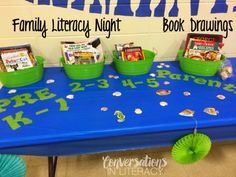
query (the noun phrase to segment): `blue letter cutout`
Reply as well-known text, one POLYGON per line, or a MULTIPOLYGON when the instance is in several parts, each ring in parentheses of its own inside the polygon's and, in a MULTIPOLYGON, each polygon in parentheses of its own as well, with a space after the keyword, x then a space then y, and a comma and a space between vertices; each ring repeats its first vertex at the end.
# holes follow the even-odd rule
POLYGON ((50 5, 50 0, 38 0, 38 4, 41 5, 50 5))
POLYGON ((198 15, 199 5, 199 0, 191 0, 191 16, 197 16, 198 15))
POLYGON ((130 0, 117 0, 117 7, 116 5, 114 14, 117 15, 132 16, 133 16, 133 13, 131 9, 131 5, 130 0))
POLYGON ((106 8, 105 13, 108 14, 109 14, 110 6, 110 0, 106 0, 106 8))
POLYGON ((169 16, 173 17, 177 17, 178 15, 179 9, 178 8, 178 4, 177 0, 175 0, 174 4, 173 5, 173 6, 169 12, 169 16))
POLYGON ((102 11, 102 7, 99 0, 94 0, 93 4, 90 5, 90 13, 100 13, 100 15, 102 11))
POLYGON ((215 0, 215 3, 212 9, 211 8, 211 13, 227 13, 228 7, 227 3, 226 5, 226 0, 215 0))
MULTIPOLYGON (((53 0, 53 6, 61 7, 66 8, 68 3, 68 0, 53 0)), ((41 5, 50 5, 50 0, 38 0, 38 4, 41 5)))
POLYGON ((165 13, 166 0, 161 0, 159 4, 155 9, 154 12, 154 16, 161 17, 163 17, 165 13))
POLYGON ((32 3, 34 3, 34 0, 25 0, 32 3))
POLYGON ((136 16, 139 16, 141 17, 144 16, 142 17, 151 16, 151 11, 150 6, 151 0, 141 0, 139 6, 139 7, 136 11, 136 16))
POLYGON ((76 1, 72 2, 71 6, 73 9, 84 10, 84 6, 85 0, 74 0, 76 1))

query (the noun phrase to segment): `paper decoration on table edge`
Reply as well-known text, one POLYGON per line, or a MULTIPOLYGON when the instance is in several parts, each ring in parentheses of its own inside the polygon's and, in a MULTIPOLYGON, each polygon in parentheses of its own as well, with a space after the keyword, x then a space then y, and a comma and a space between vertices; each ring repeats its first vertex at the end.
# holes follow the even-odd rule
POLYGON ((211 149, 211 139, 206 135, 202 133, 198 133, 197 130, 197 126, 198 124, 196 119, 194 119, 195 121, 195 125, 194 132, 191 134, 189 134, 181 138, 173 145, 171 153, 172 158, 178 163, 183 164, 191 164, 203 159, 203 158, 207 156, 211 149))
POLYGON ((24 177, 26 173, 26 166, 24 160, 18 156, 14 155, 0 155, 0 165, 1 167, 0 172, 0 176, 3 177, 24 177))

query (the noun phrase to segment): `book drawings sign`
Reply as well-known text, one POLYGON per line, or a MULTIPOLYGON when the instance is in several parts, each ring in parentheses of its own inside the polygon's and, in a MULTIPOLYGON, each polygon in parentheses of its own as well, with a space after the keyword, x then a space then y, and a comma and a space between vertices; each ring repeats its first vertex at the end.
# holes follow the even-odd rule
POLYGON ((144 0, 136 1, 139 3, 136 8, 131 8, 136 2, 129 0, 117 0, 115 3, 109 0, 102 1, 98 0, 88 1, 92 3, 86 4, 86 0, 76 0, 72 1, 66 0, 40 0, 36 1, 32 0, 25 0, 28 2, 42 6, 53 6, 59 8, 66 8, 81 11, 85 11, 85 6, 89 6, 88 13, 104 15, 102 17, 96 18, 94 22, 86 19, 87 18, 82 19, 78 15, 79 19, 66 19, 62 17, 52 18, 49 22, 39 17, 36 17, 32 19, 26 19, 16 18, 12 19, 13 31, 21 31, 25 32, 30 31, 34 31, 41 32, 41 37, 46 38, 48 31, 55 32, 82 32, 87 39, 95 32, 101 32, 106 34, 106 38, 110 38, 112 34, 121 32, 124 28, 122 24, 124 18, 127 17, 158 17, 162 22, 162 32, 186 32, 187 24, 189 29, 188 32, 218 32, 222 34, 227 39, 230 34, 234 30, 233 26, 234 22, 233 19, 218 19, 219 14, 225 14, 231 12, 236 13, 236 2, 231 8, 226 0, 216 0, 212 2, 212 6, 204 13, 207 15, 212 14, 216 16, 211 20, 194 18, 199 15, 199 9, 201 2, 200 0, 190 0, 189 4, 190 16, 188 20, 185 18, 179 18, 179 11, 186 11, 178 4, 184 4, 175 0, 168 2, 165 0, 160 0, 159 2, 155 3, 150 0, 144 0), (111 15, 116 18, 107 18, 111 15), (114 7, 113 11, 110 10, 113 5, 114 7), (170 4, 171 8, 167 8, 170 4))

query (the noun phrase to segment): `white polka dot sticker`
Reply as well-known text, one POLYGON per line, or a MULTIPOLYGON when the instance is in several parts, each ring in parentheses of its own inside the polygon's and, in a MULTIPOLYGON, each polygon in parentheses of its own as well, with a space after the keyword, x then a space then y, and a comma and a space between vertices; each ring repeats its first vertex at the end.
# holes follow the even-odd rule
POLYGON ((136 113, 134 114, 142 114, 142 110, 140 108, 136 108, 134 112, 136 113))
POLYGON ((170 68, 170 65, 165 65, 166 68, 170 68))
POLYGON ((115 92, 114 91, 112 95, 118 97, 122 95, 122 93, 118 91, 115 92))
POLYGON ((51 79, 50 79, 46 81, 47 84, 51 84, 55 82, 55 80, 51 79))
POLYGON ((159 69, 164 67, 160 65, 157 65, 157 69, 158 67, 159 69))
POLYGON ((119 76, 115 76, 112 78, 116 79, 119 79, 119 76))
POLYGON ((169 85, 171 83, 168 81, 164 81, 164 85, 169 85))
POLYGON ((104 112, 107 111, 108 111, 108 107, 102 107, 100 110, 104 112))
POLYGON ((221 100, 224 100, 226 97, 223 95, 217 95, 217 98, 221 100))
POLYGON ((12 89, 8 91, 8 94, 13 94, 17 92, 17 90, 16 89, 12 89))
POLYGON ((163 101, 159 103, 161 104, 160 105, 163 107, 168 106, 168 103, 164 101, 163 101))
POLYGON ((186 96, 190 96, 192 94, 190 92, 186 91, 182 93, 184 94, 182 95, 186 96))
POLYGON ((165 63, 160 63, 161 66, 165 66, 165 63))
POLYGON ((71 100, 74 99, 74 95, 70 94, 71 95, 67 95, 66 98, 71 100))
POLYGON ((115 76, 113 75, 108 75, 108 78, 113 78, 115 76))
POLYGON ((154 77, 156 77, 156 74, 152 73, 150 73, 149 76, 154 77))

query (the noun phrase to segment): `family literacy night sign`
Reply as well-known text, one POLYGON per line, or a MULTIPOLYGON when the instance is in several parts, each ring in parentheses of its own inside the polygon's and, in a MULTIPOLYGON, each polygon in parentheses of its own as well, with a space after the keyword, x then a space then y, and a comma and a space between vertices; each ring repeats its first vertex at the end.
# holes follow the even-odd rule
MULTIPOLYGON (((105 0, 105 6, 100 3, 104 3, 98 0, 94 0, 89 6, 89 13, 94 14, 101 14, 104 12, 104 17, 97 18, 93 21, 91 20, 78 18, 74 19, 68 19, 61 17, 53 18, 49 21, 37 16, 32 19, 26 19, 16 18, 12 20, 13 31, 27 32, 32 31, 41 32, 41 37, 46 38, 48 31, 55 32, 82 32, 86 38, 90 37, 92 32, 101 32, 106 34, 106 38, 110 38, 112 32, 120 32, 122 29, 122 25, 123 21, 122 17, 126 16, 139 18, 144 17, 161 18, 162 22, 162 32, 223 32, 224 39, 229 36, 229 32, 233 32, 233 25, 234 21, 231 19, 219 19, 219 14, 223 14, 231 12, 236 12, 236 5, 231 9, 225 0, 216 0, 208 10, 206 13, 218 15, 210 19, 195 19, 194 17, 199 15, 199 10, 200 4, 200 0, 191 0, 189 4, 190 18, 188 19, 179 16, 182 6, 175 0, 173 2, 170 9, 166 8, 167 4, 166 0, 161 0, 155 5, 154 3, 155 8, 151 8, 153 5, 150 0, 140 0, 137 9, 131 8, 132 4, 131 0, 118 0, 113 11, 110 10, 111 6, 111 0, 105 0), (109 18, 109 15, 116 16, 118 18, 109 18), (187 29, 190 25, 190 29, 186 30, 187 29), (164 15, 168 13, 168 16, 164 15)), ((33 0, 26 0, 29 2, 34 4, 59 7, 62 8, 71 8, 74 10, 85 11, 85 0, 75 0, 68 5, 68 0, 38 0, 37 2, 33 0)))

